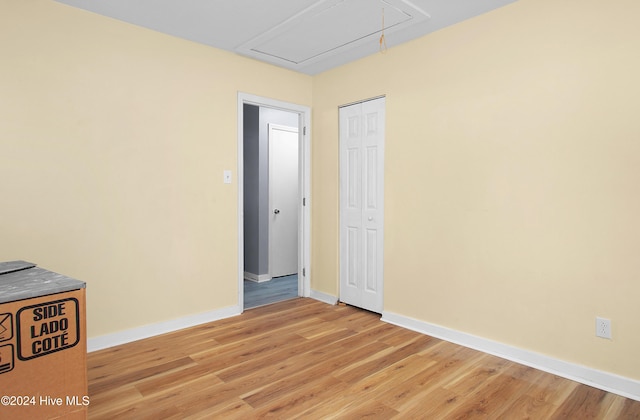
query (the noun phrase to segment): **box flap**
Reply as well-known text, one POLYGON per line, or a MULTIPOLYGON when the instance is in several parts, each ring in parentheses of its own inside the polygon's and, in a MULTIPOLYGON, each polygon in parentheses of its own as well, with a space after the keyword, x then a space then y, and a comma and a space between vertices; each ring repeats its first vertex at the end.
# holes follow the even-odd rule
POLYGON ((0 262, 0 275, 13 272, 22 270, 32 268, 36 266, 36 264, 20 260, 16 260, 18 261, 0 262))

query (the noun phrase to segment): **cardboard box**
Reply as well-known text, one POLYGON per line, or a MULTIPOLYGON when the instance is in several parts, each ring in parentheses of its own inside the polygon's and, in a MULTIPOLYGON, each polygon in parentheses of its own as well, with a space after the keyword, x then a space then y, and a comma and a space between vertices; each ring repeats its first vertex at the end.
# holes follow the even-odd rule
POLYGON ((8 271, 7 266, 15 267, 16 262, 0 263, 0 334, 0 418, 21 419, 86 419, 89 400, 87 391, 85 293, 84 283, 34 266, 8 271), (27 297, 22 299, 6 301, 17 297, 27 297))

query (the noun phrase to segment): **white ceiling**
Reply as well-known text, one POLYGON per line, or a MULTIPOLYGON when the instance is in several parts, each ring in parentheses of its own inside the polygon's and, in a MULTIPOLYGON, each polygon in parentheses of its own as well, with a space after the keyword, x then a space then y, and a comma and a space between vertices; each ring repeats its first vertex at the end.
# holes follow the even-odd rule
POLYGON ((62 3, 171 35, 240 54, 287 68, 312 75, 363 57, 378 52, 384 19, 384 37, 388 48, 508 4, 517 0, 218 0, 55 0, 62 3))

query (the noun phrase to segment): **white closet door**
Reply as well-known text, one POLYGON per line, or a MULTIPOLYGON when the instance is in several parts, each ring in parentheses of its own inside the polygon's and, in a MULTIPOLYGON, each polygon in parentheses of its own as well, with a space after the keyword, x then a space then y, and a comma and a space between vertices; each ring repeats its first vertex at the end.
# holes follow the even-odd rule
POLYGON ((383 241, 384 162, 385 98, 373 100, 340 108, 340 301, 375 312, 381 313, 383 308, 383 241))

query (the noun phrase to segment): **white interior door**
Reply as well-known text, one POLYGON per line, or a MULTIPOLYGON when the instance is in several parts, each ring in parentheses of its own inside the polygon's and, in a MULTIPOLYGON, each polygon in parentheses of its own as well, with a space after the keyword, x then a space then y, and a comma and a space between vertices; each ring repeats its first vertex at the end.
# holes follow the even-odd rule
POLYGON ((269 196, 270 210, 269 233, 269 270, 271 278, 298 273, 298 210, 299 206, 298 171, 298 129, 269 123, 269 196))
POLYGON ((385 97, 340 108, 340 301, 375 312, 381 313, 383 308, 383 241, 384 161, 385 104, 385 97))

